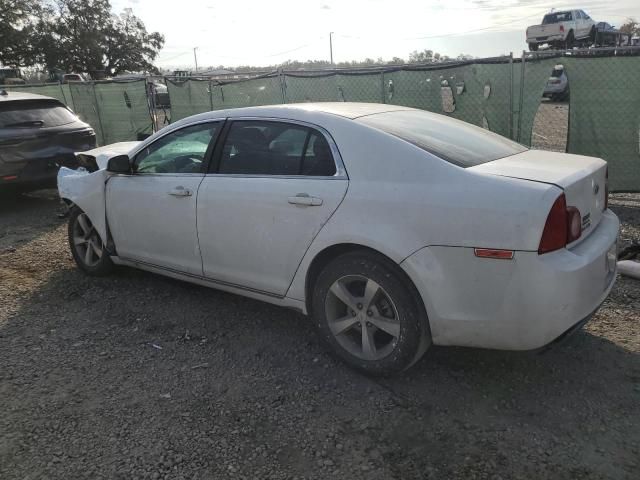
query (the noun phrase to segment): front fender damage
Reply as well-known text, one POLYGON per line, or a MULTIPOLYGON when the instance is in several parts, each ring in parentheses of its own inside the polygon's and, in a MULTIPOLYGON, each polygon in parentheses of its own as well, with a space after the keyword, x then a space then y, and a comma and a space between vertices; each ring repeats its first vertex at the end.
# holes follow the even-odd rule
POLYGON ((107 239, 106 212, 105 192, 107 179, 109 175, 106 170, 100 170, 90 173, 84 169, 73 170, 65 167, 61 167, 58 174, 57 181, 59 194, 62 199, 76 205, 85 212, 90 219, 97 232, 106 244, 107 239))

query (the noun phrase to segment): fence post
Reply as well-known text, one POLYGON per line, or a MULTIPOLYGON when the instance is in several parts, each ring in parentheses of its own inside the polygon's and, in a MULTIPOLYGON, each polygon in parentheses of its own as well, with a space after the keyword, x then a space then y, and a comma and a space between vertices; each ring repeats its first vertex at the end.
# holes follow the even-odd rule
POLYGON ((513 60, 513 52, 510 52, 509 58, 510 74, 510 82, 509 89, 510 87, 509 100, 509 138, 514 140, 513 121, 513 111, 514 101, 513 103, 514 88, 513 81, 514 83, 513 67, 514 69, 513 60))
POLYGON ((93 81, 92 80, 91 84, 94 96, 95 105, 96 111, 98 117, 98 121, 100 128, 100 135, 102 138, 102 145, 106 145, 105 138, 105 133, 103 128, 101 111, 99 105, 95 88, 95 82, 93 81))
POLYGON ((213 111, 213 80, 211 79, 209 79, 209 86, 208 90, 210 103, 210 111, 213 111))
POLYGON ((156 119, 157 106, 155 102, 156 98, 155 91, 155 86, 152 90, 151 84, 145 80, 145 92, 147 101, 148 111, 150 116, 152 129, 152 134, 157 131, 157 117, 156 119))
POLYGON ((282 104, 286 104, 287 103, 286 98, 286 81, 282 67, 278 67, 278 75, 280 83, 281 92, 282 98, 282 104))
POLYGON ((59 87, 61 92, 62 97, 64 100, 65 105, 68 105, 68 100, 67 102, 66 96, 64 92, 64 90, 62 86, 62 83, 59 83, 59 87))
POLYGON ((526 51, 523 50, 521 60, 521 73, 519 95, 518 120, 517 131, 517 141, 520 142, 521 140, 521 132, 524 96, 525 69, 526 67, 526 51))
POLYGON ((380 74, 381 78, 381 103, 386 103, 385 86, 384 73, 385 73, 383 69, 380 74))

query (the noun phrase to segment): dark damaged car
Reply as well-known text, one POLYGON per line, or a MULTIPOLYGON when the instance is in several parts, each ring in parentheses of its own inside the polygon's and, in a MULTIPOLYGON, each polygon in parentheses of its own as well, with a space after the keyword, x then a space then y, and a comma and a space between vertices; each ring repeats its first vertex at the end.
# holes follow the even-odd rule
POLYGON ((77 162, 73 152, 91 149, 96 146, 96 138, 94 130, 87 124, 83 122, 66 106, 56 99, 40 95, 25 93, 0 91, 0 191, 12 188, 23 190, 31 190, 55 185, 57 172, 60 165, 73 166, 77 162))

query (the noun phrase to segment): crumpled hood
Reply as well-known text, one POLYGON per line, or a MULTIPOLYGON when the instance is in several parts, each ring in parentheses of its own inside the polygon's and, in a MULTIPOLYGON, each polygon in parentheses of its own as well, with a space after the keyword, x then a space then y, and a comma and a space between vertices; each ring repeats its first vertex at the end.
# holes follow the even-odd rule
POLYGON ((116 156, 127 154, 140 144, 140 141, 130 141, 128 142, 120 142, 103 146, 90 150, 76 153, 76 155, 80 155, 89 156, 95 158, 97 165, 100 170, 105 170, 109 159, 116 156))
POLYGON ((95 160, 98 170, 90 172, 83 166, 75 170, 64 167, 60 168, 57 179, 59 194, 61 198, 78 206, 88 215, 96 230, 103 240, 107 238, 105 211, 105 183, 110 174, 105 169, 110 158, 120 155, 127 154, 141 143, 133 140, 132 142, 120 142, 82 152, 76 152, 76 157, 89 157, 95 160))

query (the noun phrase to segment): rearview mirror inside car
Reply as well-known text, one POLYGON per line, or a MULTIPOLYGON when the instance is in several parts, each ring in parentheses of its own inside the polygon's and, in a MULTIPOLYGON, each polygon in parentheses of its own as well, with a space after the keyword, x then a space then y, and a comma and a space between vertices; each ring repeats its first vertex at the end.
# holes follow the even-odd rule
POLYGON ((115 173, 125 173, 123 174, 131 173, 131 164, 128 155, 119 155, 109 159, 107 165, 107 171, 115 173))

